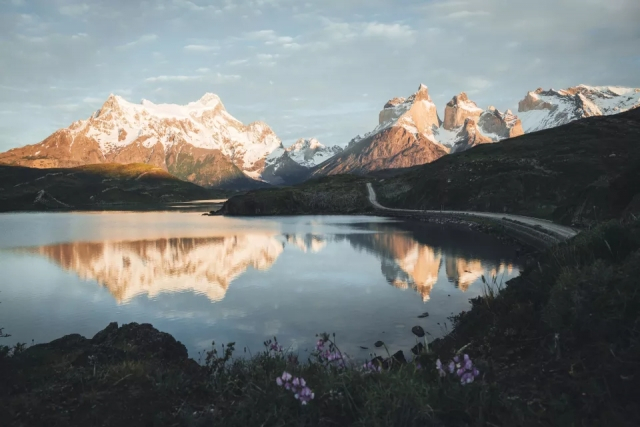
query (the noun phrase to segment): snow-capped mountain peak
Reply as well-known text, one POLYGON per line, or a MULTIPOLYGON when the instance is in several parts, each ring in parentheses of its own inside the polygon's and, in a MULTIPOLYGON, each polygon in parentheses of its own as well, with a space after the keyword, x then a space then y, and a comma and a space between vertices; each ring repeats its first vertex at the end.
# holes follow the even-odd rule
POLYGON ((407 98, 394 98, 388 101, 379 115, 379 125, 371 132, 365 134, 365 138, 370 137, 382 131, 391 127, 398 126, 403 128, 413 134, 420 134, 430 139, 434 131, 440 124, 440 120, 437 113, 436 107, 429 95, 427 85, 420 84, 417 92, 407 98))
POLYGON ((215 107, 221 104, 221 100, 218 95, 211 93, 205 93, 197 102, 202 105, 206 107, 215 107))
POLYGON ((325 161, 334 156, 334 155, 343 151, 343 150, 340 146, 327 147, 319 142, 316 138, 311 138, 309 139, 298 139, 296 142, 286 149, 288 156, 297 163, 306 167, 313 167, 325 161))
POLYGON ((519 102, 518 111, 526 132, 530 132, 557 126, 585 117, 615 114, 636 107, 640 105, 640 89, 614 86, 590 86, 582 84, 577 86, 559 90, 551 89, 546 91, 541 88, 527 93, 524 99, 519 102))

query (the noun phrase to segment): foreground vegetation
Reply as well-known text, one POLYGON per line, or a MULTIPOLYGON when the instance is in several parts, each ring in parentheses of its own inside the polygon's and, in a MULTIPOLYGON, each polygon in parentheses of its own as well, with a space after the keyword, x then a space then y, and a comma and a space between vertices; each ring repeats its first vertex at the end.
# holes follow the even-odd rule
POLYGON ((114 206, 123 206, 156 208, 166 203, 171 202, 223 198, 226 194, 220 191, 208 190, 192 183, 183 181, 157 167, 145 164, 98 164, 69 168, 40 169, 15 166, 0 165, 0 211, 30 210, 104 209, 114 206))
POLYGON ((187 357, 186 347, 148 325, 112 325, 89 340, 74 334, 45 345, 5 349, 0 360, 0 412, 9 425, 130 425, 321 426, 345 425, 380 426, 611 425, 640 425, 640 413, 635 396, 640 369, 640 220, 604 223, 542 253, 499 293, 488 284, 485 295, 472 301, 472 309, 455 317, 453 333, 433 343, 425 342, 421 328, 411 329, 419 337, 412 357, 386 350, 383 342, 374 344, 381 355, 367 363, 350 361, 334 343, 334 336, 320 335, 317 351, 307 360, 298 360, 298 355, 281 348, 276 341, 265 341, 265 352, 251 357, 234 357, 234 345, 216 346, 199 364, 187 357), (461 366, 449 373, 449 361, 457 355, 461 366), (468 355, 471 363, 465 371, 464 353, 468 355))

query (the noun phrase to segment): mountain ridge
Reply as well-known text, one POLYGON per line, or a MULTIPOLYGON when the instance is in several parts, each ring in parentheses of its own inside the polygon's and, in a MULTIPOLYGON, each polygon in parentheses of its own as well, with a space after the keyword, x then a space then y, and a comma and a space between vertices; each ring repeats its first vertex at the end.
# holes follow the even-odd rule
POLYGON ((422 83, 416 92, 407 98, 395 97, 386 102, 378 115, 378 125, 370 132, 352 139, 345 147, 323 145, 316 138, 300 139, 287 148, 264 121, 255 121, 245 125, 228 113, 218 95, 207 92, 198 100, 185 105, 157 104, 145 99, 138 105, 112 94, 88 119, 75 121, 67 128, 59 129, 39 143, 0 153, 0 164, 18 165, 38 168, 73 167, 89 164, 114 163, 144 163, 159 167, 183 180, 207 187, 248 190, 267 186, 296 184, 308 178, 343 173, 364 174, 392 168, 406 168, 434 161, 448 154, 464 151, 477 145, 491 143, 567 123, 583 117, 614 114, 640 105, 640 89, 611 86, 594 86, 580 85, 560 90, 545 90, 541 88, 528 92, 518 105, 518 114, 491 106, 483 110, 463 92, 457 93, 445 106, 442 120, 426 86, 422 83))

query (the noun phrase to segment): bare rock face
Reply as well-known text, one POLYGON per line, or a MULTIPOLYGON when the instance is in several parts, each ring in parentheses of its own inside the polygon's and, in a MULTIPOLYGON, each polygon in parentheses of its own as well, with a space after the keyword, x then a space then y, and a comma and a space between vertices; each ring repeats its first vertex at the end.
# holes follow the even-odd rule
POLYGON ((486 134, 493 134, 502 139, 511 138, 525 134, 524 133, 521 120, 509 110, 503 113, 492 106, 480 115, 478 122, 478 127, 486 134))
POLYGON ((481 144, 490 143, 494 142, 492 139, 482 134, 478 129, 476 123, 473 119, 467 118, 458 134, 458 137, 455 145, 452 150, 452 152, 457 152, 464 151, 481 144))
POLYGON ((384 109, 391 108, 403 103, 406 102, 406 98, 401 97, 397 97, 390 100, 385 104, 384 109))
POLYGON ((443 125, 444 129, 451 131, 463 125, 464 125, 466 119, 478 120, 483 111, 482 109, 478 107, 474 102, 469 100, 467 94, 463 92, 453 97, 447 104, 445 108, 445 115, 443 125))
POLYGON ((379 115, 379 126, 371 132, 362 137, 354 138, 348 145, 345 150, 318 166, 313 172, 314 177, 335 174, 355 173, 359 174, 389 168, 403 168, 431 162, 448 153, 448 149, 440 144, 433 136, 441 124, 436 107, 429 95, 426 85, 420 85, 417 92, 407 98, 395 98, 387 102, 379 115))
POLYGON ((393 126, 373 135, 366 137, 348 149, 322 164, 314 171, 314 175, 319 176, 350 173, 360 174, 383 169, 408 167, 431 162, 447 154, 448 150, 444 147, 421 134, 414 134, 402 126, 393 126))
POLYGON ((396 124, 401 125, 411 131, 415 129, 414 133, 431 134, 439 127, 441 122, 438 116, 436 107, 429 95, 428 88, 424 85, 420 85, 417 92, 412 95, 408 98, 395 98, 387 102, 379 115, 379 128, 396 124))
POLYGON ((536 95, 543 93, 545 91, 541 88, 536 89, 538 90, 532 92, 528 92, 523 100, 519 101, 518 108, 518 112, 525 112, 533 110, 551 110, 555 107, 552 104, 541 99, 536 95))

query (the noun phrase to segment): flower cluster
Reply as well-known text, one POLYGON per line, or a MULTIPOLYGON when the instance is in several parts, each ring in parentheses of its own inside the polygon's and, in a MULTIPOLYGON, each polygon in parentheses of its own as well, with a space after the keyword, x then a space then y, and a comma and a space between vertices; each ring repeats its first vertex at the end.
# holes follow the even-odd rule
MULTIPOLYGON (((450 374, 456 374, 460 380, 461 384, 468 384, 474 381, 475 378, 480 374, 478 369, 474 366, 472 361, 466 353, 461 361, 457 354, 448 365, 447 368, 450 374)), ((446 373, 439 358, 436 362, 436 369, 441 377, 445 377, 446 373)))
POLYGON ((282 346, 278 343, 277 339, 274 336, 274 340, 269 340, 264 342, 264 344, 266 348, 268 353, 275 355, 273 356, 277 355, 282 354, 284 350, 282 346))
POLYGON ((318 359, 322 362, 336 362, 334 365, 344 368, 346 367, 345 356, 330 343, 329 348, 325 348, 325 344, 327 343, 327 339, 321 338, 316 343, 315 349, 318 353, 317 355, 318 359))
POLYGON ((306 386, 306 382, 303 378, 293 377, 289 372, 284 372, 281 376, 276 378, 276 382, 278 386, 283 386, 286 390, 291 391, 294 395, 295 399, 299 400, 302 405, 306 405, 308 402, 314 398, 314 394, 310 388, 306 386))
POLYGON ((362 366, 362 370, 367 373, 372 372, 381 372, 382 368, 381 368, 380 364, 375 364, 371 361, 369 361, 362 366))
POLYGON ((270 343, 269 350, 274 352, 276 353, 280 353, 283 352, 283 347, 276 342, 275 342, 271 344, 270 343))

